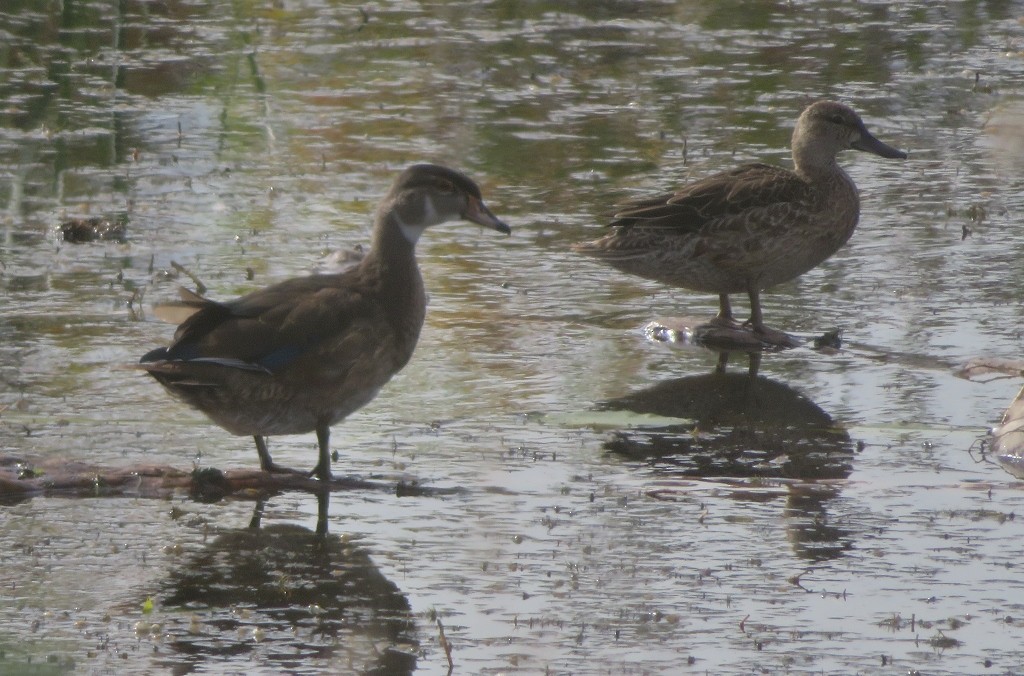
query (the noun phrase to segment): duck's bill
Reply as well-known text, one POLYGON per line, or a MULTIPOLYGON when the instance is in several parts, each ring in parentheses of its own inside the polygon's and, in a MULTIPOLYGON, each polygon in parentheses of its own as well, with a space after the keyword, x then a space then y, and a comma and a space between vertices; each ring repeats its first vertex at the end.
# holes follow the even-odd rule
POLYGON ((907 153, 892 147, 882 142, 865 130, 863 130, 859 139, 850 144, 852 148, 860 151, 869 152, 885 158, 894 159, 905 159, 908 157, 907 153))
POLYGON ((469 200, 469 205, 464 217, 467 220, 485 227, 495 230, 504 234, 511 234, 511 227, 499 219, 484 205, 482 201, 471 197, 469 200))

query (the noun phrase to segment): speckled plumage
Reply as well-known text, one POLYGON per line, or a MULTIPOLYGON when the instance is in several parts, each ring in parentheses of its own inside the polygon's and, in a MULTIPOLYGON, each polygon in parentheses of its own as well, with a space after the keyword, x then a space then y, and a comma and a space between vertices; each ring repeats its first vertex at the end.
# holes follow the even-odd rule
POLYGON ((265 435, 317 432, 320 458, 313 472, 322 479, 330 480, 329 428, 374 398, 382 386, 410 360, 425 317, 426 296, 413 248, 423 229, 446 221, 464 219, 506 233, 511 230, 487 209, 477 186, 463 174, 437 165, 413 165, 398 177, 378 210, 371 248, 358 264, 337 274, 323 274, 287 280, 222 304, 182 290, 182 301, 157 310, 182 321, 169 347, 147 352, 139 364, 176 397, 198 409, 231 433, 254 436, 263 470, 279 471, 266 448, 265 435))
POLYGON ((804 274, 834 254, 852 235, 860 216, 857 186, 836 162, 836 154, 850 147, 890 158, 906 158, 905 154, 873 138, 855 112, 841 103, 820 101, 809 106, 799 118, 792 139, 794 171, 759 163, 746 165, 696 181, 673 193, 628 202, 616 215, 611 232, 598 240, 574 245, 577 252, 600 259, 625 272, 688 289, 719 294, 721 304, 717 322, 732 323, 728 294, 746 292, 751 299, 751 324, 756 331, 769 332, 762 322, 759 295, 761 290, 804 274))

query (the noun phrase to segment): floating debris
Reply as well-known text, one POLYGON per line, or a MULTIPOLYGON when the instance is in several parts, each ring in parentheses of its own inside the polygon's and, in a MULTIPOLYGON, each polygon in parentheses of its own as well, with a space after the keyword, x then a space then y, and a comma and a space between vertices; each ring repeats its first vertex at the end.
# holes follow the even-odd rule
POLYGON ((842 329, 834 329, 824 333, 820 336, 814 338, 813 343, 814 347, 819 349, 828 348, 838 350, 842 348, 842 329))
POLYGON ((84 243, 96 241, 113 241, 119 243, 127 242, 126 231, 127 220, 122 219, 112 220, 101 217, 91 217, 89 218, 72 218, 61 223, 61 231, 63 240, 70 243, 84 243))
POLYGON ((180 274, 187 276, 196 285, 196 294, 201 297, 206 293, 207 289, 206 285, 192 272, 184 266, 176 261, 172 260, 171 263, 172 268, 180 274))
POLYGON ((447 638, 441 620, 437 617, 436 622, 439 632, 439 642, 446 656, 448 667, 448 673, 451 674, 454 669, 454 663, 452 654, 453 646, 447 638))

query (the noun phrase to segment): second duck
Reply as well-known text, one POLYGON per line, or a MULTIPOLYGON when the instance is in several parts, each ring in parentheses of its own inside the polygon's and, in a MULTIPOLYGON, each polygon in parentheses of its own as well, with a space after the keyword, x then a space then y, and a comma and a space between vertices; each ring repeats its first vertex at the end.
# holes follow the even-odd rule
POLYGON ((623 271, 675 286, 719 295, 719 312, 711 324, 730 329, 740 328, 733 317, 729 294, 747 293, 751 307, 749 326, 770 345, 793 345, 791 337, 767 327, 762 318, 760 291, 808 272, 835 253, 852 236, 860 215, 857 186, 835 160, 839 151, 854 149, 893 159, 905 159, 907 154, 880 141, 869 132, 856 112, 846 105, 831 101, 819 101, 806 108, 798 119, 792 138, 793 171, 757 162, 699 180, 675 192, 627 203, 610 225, 613 231, 597 240, 573 246, 577 252, 600 259, 623 271))

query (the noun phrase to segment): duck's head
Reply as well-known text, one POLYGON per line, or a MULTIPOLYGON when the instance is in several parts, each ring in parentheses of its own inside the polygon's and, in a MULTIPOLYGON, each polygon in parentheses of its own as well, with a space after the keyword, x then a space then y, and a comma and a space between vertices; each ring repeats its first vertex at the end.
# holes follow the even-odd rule
POLYGON ((870 133, 857 113, 847 105, 833 101, 818 101, 805 109, 798 120, 792 136, 793 157, 796 164, 804 167, 831 164, 840 151, 851 149, 872 153, 889 159, 905 159, 907 154, 880 141, 870 133))
POLYGON ((484 203, 479 187, 465 175, 453 169, 433 164, 417 164, 407 168, 396 179, 381 206, 382 216, 396 223, 407 240, 414 245, 426 228, 449 221, 466 220, 505 234, 510 234, 511 228, 495 216, 484 203))

